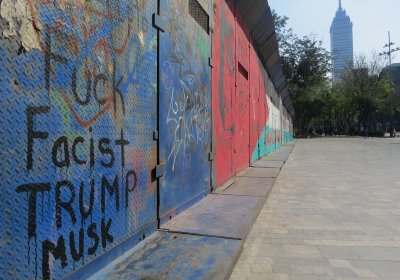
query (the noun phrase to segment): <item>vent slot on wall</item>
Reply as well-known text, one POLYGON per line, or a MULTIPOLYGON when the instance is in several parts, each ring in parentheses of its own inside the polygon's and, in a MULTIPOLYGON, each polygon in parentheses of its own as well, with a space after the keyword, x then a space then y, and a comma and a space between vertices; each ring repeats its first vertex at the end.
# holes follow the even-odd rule
POLYGON ((209 34, 209 16, 205 10, 203 8, 200 3, 196 0, 189 0, 189 13, 204 30, 209 34))
POLYGON ((239 62, 238 63, 238 69, 242 76, 244 76, 247 81, 248 79, 248 72, 243 65, 239 62))

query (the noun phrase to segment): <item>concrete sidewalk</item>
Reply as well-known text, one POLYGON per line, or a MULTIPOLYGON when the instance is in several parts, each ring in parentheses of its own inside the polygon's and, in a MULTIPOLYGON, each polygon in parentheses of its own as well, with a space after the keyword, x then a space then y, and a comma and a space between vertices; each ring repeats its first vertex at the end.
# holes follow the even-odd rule
POLYGON ((294 142, 281 147, 273 154, 259 161, 220 188, 215 192, 161 226, 159 231, 148 237, 137 246, 133 248, 98 272, 91 276, 91 279, 218 279, 228 279, 239 257, 245 240, 260 211, 264 205, 268 195, 281 169, 294 147, 294 142))
POLYGON ((329 138, 299 140, 289 159, 280 173, 266 203, 245 242, 243 252, 230 279, 391 279, 400 279, 400 139, 329 138))

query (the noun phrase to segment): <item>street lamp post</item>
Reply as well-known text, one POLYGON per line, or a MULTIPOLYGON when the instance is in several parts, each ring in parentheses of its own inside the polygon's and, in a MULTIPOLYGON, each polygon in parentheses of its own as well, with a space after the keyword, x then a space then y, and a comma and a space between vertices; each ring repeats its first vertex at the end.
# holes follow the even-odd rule
POLYGON ((392 46, 396 44, 395 43, 391 41, 390 35, 390 31, 388 31, 388 44, 385 44, 384 49, 387 48, 388 48, 388 51, 386 52, 379 53, 380 56, 387 55, 389 58, 389 64, 390 68, 392 64, 392 53, 400 50, 400 48, 398 47, 394 49, 394 47, 392 50, 392 46))
MULTIPOLYGON (((388 48, 388 51, 386 52, 379 53, 380 56, 387 55, 389 58, 389 74, 392 78, 393 73, 392 72, 392 53, 395 52, 399 51, 400 49, 399 47, 395 48, 392 49, 392 46, 396 44, 395 43, 391 41, 390 35, 390 31, 388 31, 388 44, 385 44, 384 49, 388 48)), ((390 118, 391 120, 390 122, 393 126, 393 119, 392 112, 393 108, 391 108, 390 111, 390 118)), ((391 135, 392 137, 392 131, 390 131, 391 135)), ((387 130, 387 127, 386 128, 387 130)))

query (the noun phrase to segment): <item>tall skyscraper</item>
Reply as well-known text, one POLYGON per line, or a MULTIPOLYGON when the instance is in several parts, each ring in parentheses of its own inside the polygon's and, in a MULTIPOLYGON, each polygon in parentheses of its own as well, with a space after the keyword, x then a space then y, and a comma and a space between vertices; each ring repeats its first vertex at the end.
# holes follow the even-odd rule
POLYGON ((343 1, 339 0, 339 7, 334 18, 330 29, 331 45, 332 60, 333 68, 333 75, 334 79, 338 79, 342 75, 344 70, 350 65, 352 66, 353 62, 353 25, 349 17, 346 12, 342 7, 342 2, 343 1))

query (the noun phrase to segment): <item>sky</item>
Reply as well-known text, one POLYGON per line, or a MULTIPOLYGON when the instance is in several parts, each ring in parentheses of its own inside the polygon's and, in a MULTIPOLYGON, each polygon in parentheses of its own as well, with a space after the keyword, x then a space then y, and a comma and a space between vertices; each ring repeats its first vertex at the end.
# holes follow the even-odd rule
MULTIPOLYGON (((350 17, 353 24, 353 33, 354 55, 357 56, 362 54, 370 56, 373 51, 379 53, 384 51, 383 46, 388 43, 388 32, 390 29, 391 37, 391 41, 395 43, 394 47, 400 47, 400 0, 342 0, 342 6, 350 17)), ((330 52, 330 37, 329 30, 339 4, 339 0, 268 0, 270 7, 280 15, 285 15, 289 18, 288 27, 292 28, 295 33, 301 36, 313 34, 323 40, 325 48, 330 52)), ((400 63, 400 51, 392 54, 392 63, 400 63)))

